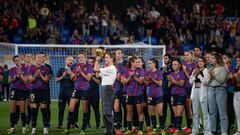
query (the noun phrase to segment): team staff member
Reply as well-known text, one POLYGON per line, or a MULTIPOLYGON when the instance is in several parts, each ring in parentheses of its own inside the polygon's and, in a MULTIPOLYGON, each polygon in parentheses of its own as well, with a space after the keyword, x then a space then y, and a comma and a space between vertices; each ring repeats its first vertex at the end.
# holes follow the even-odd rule
POLYGON ((14 133, 15 131, 14 125, 15 125, 17 120, 16 115, 16 109, 17 103, 18 103, 21 115, 22 127, 22 133, 25 134, 26 132, 26 117, 25 113, 26 97, 26 87, 25 83, 28 81, 27 74, 27 69, 21 64, 21 60, 19 56, 17 55, 16 54, 13 58, 13 61, 16 66, 10 69, 9 75, 9 79, 11 88, 10 97, 10 118, 11 128, 8 134, 14 133))
POLYGON ((171 98, 172 106, 174 113, 175 118, 175 122, 177 130, 175 131, 174 135, 176 135, 180 134, 181 130, 182 118, 182 114, 184 109, 185 97, 185 87, 186 76, 184 72, 181 69, 182 66, 180 60, 178 59, 173 59, 172 62, 172 67, 174 71, 174 72, 171 73, 168 78, 169 80, 169 86, 171 89, 171 98))
POLYGON ((48 134, 48 121, 47 108, 49 99, 47 98, 49 97, 48 94, 47 87, 50 76, 50 72, 48 67, 44 65, 44 59, 42 53, 37 53, 36 56, 36 60, 35 58, 36 65, 31 66, 29 74, 30 88, 30 104, 32 111, 32 120, 31 118, 32 126, 32 134, 36 134, 36 129, 38 113, 38 108, 41 108, 42 117, 44 129, 43 130, 43 134, 48 134))
MULTIPOLYGON (((191 133, 192 117, 192 102, 190 98, 192 87, 192 86, 189 82, 190 75, 191 75, 193 70, 194 70, 196 66, 193 60, 193 53, 190 51, 188 51, 184 53, 184 59, 183 68, 182 66, 183 71, 185 74, 187 78, 186 77, 185 88, 186 95, 185 112, 186 116, 187 126, 185 130, 185 133, 191 133)), ((198 57, 200 57, 199 55, 198 57)))
POLYGON ((87 62, 87 56, 85 52, 83 51, 81 51, 78 55, 78 63, 73 71, 74 74, 71 74, 71 79, 76 82, 74 82, 74 90, 72 94, 72 96, 70 100, 70 104, 68 118, 67 129, 62 133, 64 134, 68 134, 71 125, 74 125, 75 121, 74 120, 74 111, 77 103, 81 100, 82 100, 83 118, 83 122, 82 127, 80 131, 80 134, 85 134, 84 131, 85 130, 88 123, 88 113, 89 101, 88 103, 89 96, 89 92, 90 86, 89 82, 92 76, 93 71, 91 65, 90 66, 87 62))
POLYGON ((106 53, 105 58, 105 64, 104 68, 100 68, 100 63, 101 57, 97 57, 96 60, 94 70, 101 76, 102 80, 101 84, 102 86, 102 98, 103 114, 105 129, 105 135, 114 135, 114 122, 112 113, 114 100, 114 95, 113 85, 116 79, 117 74, 117 70, 115 66, 114 65, 114 55, 110 53, 106 53))
POLYGON ((158 69, 158 62, 156 59, 152 58, 153 59, 148 60, 148 63, 150 70, 148 73, 147 78, 146 78, 148 82, 148 89, 147 93, 148 99, 148 105, 151 117, 151 119, 153 130, 150 134, 157 134, 156 128, 157 122, 155 114, 156 114, 155 108, 156 108, 158 116, 159 116, 159 120, 161 133, 162 135, 166 135, 166 133, 164 129, 164 125, 163 108, 163 94, 162 85, 163 75, 161 71, 159 70, 158 69))
POLYGON ((219 113, 220 118, 220 122, 222 135, 227 135, 228 126, 227 107, 227 99, 226 86, 226 82, 229 70, 228 72, 228 70, 224 64, 221 54, 216 53, 212 55, 212 63, 213 67, 211 68, 209 72, 210 76, 209 86, 208 93, 209 110, 210 118, 210 122, 211 130, 213 134, 216 134, 217 128, 217 122, 216 124, 217 118, 217 114, 219 113))
POLYGON ((236 70, 231 64, 232 55, 229 53, 223 55, 223 60, 225 64, 225 65, 228 69, 229 71, 226 85, 227 93, 227 106, 228 120, 229 124, 228 122, 228 134, 230 134, 230 132, 233 127, 235 119, 234 109, 233 105, 234 91, 235 91, 234 84, 234 73, 236 70))
POLYGON ((164 123, 166 123, 167 114, 168 106, 169 106, 170 113, 171 113, 170 117, 171 121, 170 120, 170 125, 168 126, 170 133, 174 133, 176 129, 175 127, 174 114, 173 109, 172 111, 171 100, 171 90, 168 86, 169 81, 167 77, 172 72, 173 72, 171 61, 172 60, 172 56, 168 54, 165 54, 163 58, 163 59, 165 66, 161 68, 161 70, 163 74, 163 86, 162 84, 164 94, 163 97, 164 98, 163 101, 163 111, 164 119, 164 123))
POLYGON ((64 117, 64 113, 66 105, 67 103, 69 106, 70 99, 73 92, 74 86, 74 82, 75 81, 71 80, 72 69, 73 61, 74 60, 72 56, 67 56, 65 59, 65 67, 59 69, 56 78, 56 80, 59 84, 60 82, 60 90, 59 94, 58 109, 59 109, 58 116, 58 127, 56 128, 62 128, 63 119, 64 117))
POLYGON ((210 127, 210 123, 208 107, 207 92, 208 82, 210 78, 207 67, 207 63, 204 57, 200 56, 197 60, 197 66, 194 70, 190 78, 189 82, 193 85, 191 95, 192 104, 193 108, 193 122, 192 135, 196 135, 199 134, 199 118, 201 113, 200 110, 202 110, 204 123, 204 135, 210 135, 211 132, 210 127))
POLYGON ((132 119, 133 107, 135 104, 137 109, 139 121, 139 131, 136 133, 139 134, 143 134, 142 127, 143 129, 143 120, 144 114, 143 116, 142 99, 142 92, 139 86, 141 85, 139 84, 143 84, 144 74, 143 75, 143 70, 139 68, 137 68, 138 66, 137 59, 136 57, 132 57, 128 62, 128 65, 125 71, 124 72, 122 83, 125 85, 126 85, 126 100, 127 112, 127 116, 128 130, 123 134, 131 134, 132 126, 132 119))
MULTIPOLYGON (((94 113, 95 117, 96 127, 98 130, 100 127, 100 114, 99 107, 100 93, 99 88, 100 80, 101 82, 99 75, 97 78, 96 73, 97 72, 93 72, 90 82, 89 97, 89 104, 88 119, 88 123, 90 126, 89 122, 90 124, 91 108, 92 106, 94 113)), ((88 58, 88 62, 92 67, 93 68, 94 68, 95 60, 94 58, 88 58)))

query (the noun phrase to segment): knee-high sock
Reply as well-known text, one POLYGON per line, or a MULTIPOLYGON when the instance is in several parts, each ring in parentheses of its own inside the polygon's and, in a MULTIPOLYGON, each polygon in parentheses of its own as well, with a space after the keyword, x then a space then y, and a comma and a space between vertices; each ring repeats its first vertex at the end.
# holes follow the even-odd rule
POLYGON ((35 108, 30 109, 32 110, 31 115, 32 113, 32 118, 31 119, 32 123, 32 127, 35 128, 36 128, 37 120, 38 114, 38 110, 39 109, 35 108))
POLYGON ((44 127, 48 127, 49 121, 47 120, 49 120, 48 116, 48 112, 47 108, 41 108, 42 118, 43 123, 44 127))

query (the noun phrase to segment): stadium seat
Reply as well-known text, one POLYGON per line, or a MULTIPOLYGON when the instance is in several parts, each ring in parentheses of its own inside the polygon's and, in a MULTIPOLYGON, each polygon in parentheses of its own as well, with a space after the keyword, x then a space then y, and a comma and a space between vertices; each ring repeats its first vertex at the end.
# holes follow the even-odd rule
POLYGON ((92 37, 96 40, 98 40, 96 41, 100 44, 102 44, 104 39, 103 36, 99 35, 95 36, 92 37))
POLYGON ((147 43, 145 44, 157 45, 158 41, 157 43, 157 38, 156 38, 152 36, 150 40, 149 37, 144 37, 142 40, 142 42, 147 43), (149 43, 150 42, 152 43, 149 43))
POLYGON ((192 45, 190 44, 183 44, 182 47, 183 45, 183 50, 186 51, 191 50, 192 49, 192 45))
POLYGON ((23 39, 21 35, 15 35, 14 38, 14 43, 22 43, 22 41, 23 39))
POLYGON ((23 28, 18 28, 18 34, 21 35, 23 34, 23 28))

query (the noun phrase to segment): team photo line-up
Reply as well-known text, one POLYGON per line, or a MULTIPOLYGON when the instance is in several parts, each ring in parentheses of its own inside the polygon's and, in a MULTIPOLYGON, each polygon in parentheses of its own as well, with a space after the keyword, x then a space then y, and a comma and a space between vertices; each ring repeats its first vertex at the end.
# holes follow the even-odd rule
MULTIPOLYGON (((33 55, 27 52, 23 57, 16 55, 12 58, 14 65, 9 71, 8 79, 10 84, 9 100, 10 112, 9 120, 11 125, 8 134, 15 133, 17 123, 20 119, 22 123, 22 132, 24 135, 31 126, 31 135, 36 134, 37 121, 38 117, 38 110, 41 110, 43 126, 43 134, 49 134, 51 113, 50 108, 50 93, 49 80, 54 78, 59 83, 60 87, 58 105, 58 129, 66 128, 61 134, 70 134, 72 128, 78 128, 79 105, 82 107, 82 124, 79 134, 88 134, 86 129, 90 127, 89 121, 92 107, 95 115, 96 129, 101 128, 100 121, 100 94, 101 99, 103 123, 102 128, 105 128, 104 135, 139 134, 158 134, 165 135, 169 133, 176 135, 184 133, 194 135, 201 133, 205 135, 215 135, 219 132, 223 135, 231 134, 233 128, 236 114, 237 124, 237 130, 235 135, 240 135, 240 56, 237 57, 237 68, 231 65, 232 54, 221 54, 214 52, 201 53, 201 48, 195 47, 193 51, 188 51, 184 52, 184 61, 167 54, 163 56, 164 67, 159 67, 159 61, 155 58, 151 58, 145 61, 143 57, 131 55, 127 55, 127 60, 123 59, 124 54, 122 49, 116 49, 114 53, 101 48, 96 57, 88 57, 84 50, 76 53, 77 57, 77 63, 74 62, 74 56, 67 56, 65 59, 65 67, 60 68, 54 76, 51 66, 46 63, 46 54, 43 52, 39 52, 33 55), (69 106, 66 125, 63 122, 66 105, 69 106), (183 112, 185 113, 186 123, 186 127, 182 129, 182 121, 183 112), (165 125, 167 116, 170 117, 170 125, 165 125), (171 110, 168 116, 167 110, 171 110), (142 129, 146 123, 146 129, 142 129)), ((4 68, 0 66, 0 89, 2 92, 2 84, 4 68)))

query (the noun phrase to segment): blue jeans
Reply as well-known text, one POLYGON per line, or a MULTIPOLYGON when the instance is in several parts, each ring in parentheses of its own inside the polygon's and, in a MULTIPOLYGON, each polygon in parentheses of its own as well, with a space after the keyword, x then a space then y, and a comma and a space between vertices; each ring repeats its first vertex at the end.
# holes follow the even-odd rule
POLYGON ((223 133, 227 133, 228 127, 227 107, 227 96, 226 89, 223 87, 218 87, 212 88, 214 87, 209 87, 208 98, 209 109, 210 119, 210 124, 211 130, 212 132, 216 132, 217 128, 217 114, 219 113, 220 118, 221 132, 223 133))

